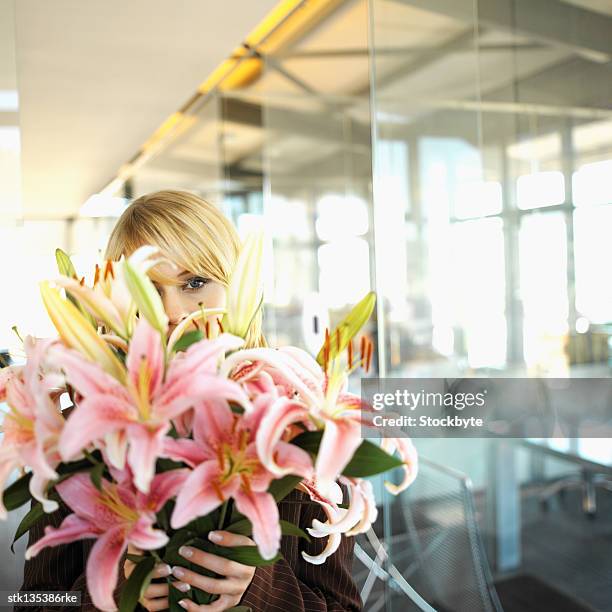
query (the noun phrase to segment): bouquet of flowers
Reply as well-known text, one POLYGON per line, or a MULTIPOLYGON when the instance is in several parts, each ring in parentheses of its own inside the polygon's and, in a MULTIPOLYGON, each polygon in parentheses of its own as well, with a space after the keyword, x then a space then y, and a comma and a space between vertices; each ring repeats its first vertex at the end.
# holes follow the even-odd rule
MULTIPOLYGON (((142 247, 129 257, 97 266, 92 288, 79 279, 67 254, 56 251, 60 277, 40 284, 43 302, 58 332, 58 338, 24 338, 25 364, 0 369, 0 402, 7 403, 0 454, 0 517, 32 500, 32 506, 15 533, 16 540, 62 501, 73 511, 57 529, 47 525, 44 536, 25 551, 28 559, 42 549, 83 538, 96 538, 87 563, 87 583, 93 602, 100 610, 117 610, 113 595, 122 558, 130 544, 143 552, 129 557, 136 565, 121 593, 120 611, 132 611, 149 582, 155 562, 184 563, 177 550, 186 543, 253 567, 278 561, 281 534, 328 539, 320 556, 303 555, 307 562, 320 564, 339 547, 341 536, 365 532, 376 518, 376 507, 369 476, 400 466, 405 472, 401 485, 385 484, 396 495, 413 481, 418 466, 414 448, 408 439, 384 439, 380 445, 362 439, 361 427, 370 423, 372 409, 347 390, 347 376, 357 368, 370 369, 372 345, 364 336, 354 349, 357 334, 372 312, 376 296, 368 294, 327 337, 316 359, 296 347, 244 348, 248 329, 262 303, 261 272, 262 236, 254 234, 247 239, 228 288, 226 308, 195 311, 168 335, 168 321, 160 298, 147 272, 162 260, 155 247, 142 247), (277 503, 297 486, 323 507, 327 522, 315 521, 308 532, 279 519, 277 503), (207 539, 207 532, 219 528, 251 536, 257 546, 218 547, 207 539), (61 411, 60 396, 67 393, 73 406, 61 411), (5 489, 7 480, 17 468, 23 475, 5 489), (341 483, 349 494, 343 499, 341 483)), ((194 588, 190 595, 197 603, 209 603, 216 597, 194 588)), ((170 587, 170 610, 181 610, 176 603, 186 595, 170 587)))

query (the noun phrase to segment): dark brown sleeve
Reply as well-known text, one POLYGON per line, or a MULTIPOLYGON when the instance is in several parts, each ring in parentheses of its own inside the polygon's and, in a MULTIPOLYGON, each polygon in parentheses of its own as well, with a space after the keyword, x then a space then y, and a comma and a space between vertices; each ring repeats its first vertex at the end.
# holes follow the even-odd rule
MULTIPOLYGON (((98 611, 93 605, 86 585, 85 570, 87 558, 94 542, 93 540, 80 540, 70 544, 48 547, 40 551, 37 556, 25 562, 23 583, 19 591, 81 591, 81 606, 15 606, 13 611, 18 612, 88 612, 98 611)), ((46 515, 31 528, 28 539, 28 547, 34 543, 44 535, 44 528, 48 525, 59 527, 64 518, 70 514, 70 509, 64 504, 60 502, 60 507, 56 512, 46 515)), ((123 559, 120 564, 118 584, 114 594, 117 603, 125 580, 123 573, 123 559)))
MULTIPOLYGON (((301 554, 302 549, 310 554, 317 554, 325 547, 325 538, 312 538, 310 543, 296 536, 282 536, 281 551, 284 558, 273 565, 257 568, 250 584, 241 600, 241 604, 249 606, 256 612, 360 612, 363 608, 359 592, 352 576, 354 538, 343 536, 338 550, 321 565, 313 565, 304 560, 301 554)), ((325 521, 326 517, 320 505, 312 502, 307 494, 294 490, 279 506, 280 518, 298 525, 304 530, 311 525, 314 518, 325 521)))

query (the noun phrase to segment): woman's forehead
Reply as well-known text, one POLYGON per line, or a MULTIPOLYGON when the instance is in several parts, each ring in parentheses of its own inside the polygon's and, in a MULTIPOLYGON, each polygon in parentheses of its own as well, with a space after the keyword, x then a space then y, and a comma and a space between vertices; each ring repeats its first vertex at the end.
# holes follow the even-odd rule
POLYGON ((193 274, 193 272, 185 269, 184 267, 170 260, 166 260, 159 263, 152 267, 149 274, 152 280, 160 283, 169 284, 178 284, 184 281, 189 275, 193 274))

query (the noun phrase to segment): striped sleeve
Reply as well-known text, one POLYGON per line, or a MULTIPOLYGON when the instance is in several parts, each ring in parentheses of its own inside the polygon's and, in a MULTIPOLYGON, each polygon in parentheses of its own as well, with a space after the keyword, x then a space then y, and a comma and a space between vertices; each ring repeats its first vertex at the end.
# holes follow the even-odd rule
MULTIPOLYGON (((273 565, 257 568, 250 584, 242 598, 241 604, 249 606, 256 612, 357 612, 363 609, 359 592, 352 576, 352 569, 354 542, 352 537, 342 536, 341 544, 338 550, 321 565, 314 565, 305 561, 301 555, 302 550, 310 554, 318 554, 325 545, 324 539, 312 538, 310 543, 296 536, 283 536, 281 544, 281 552, 284 558, 273 565)), ((288 497, 279 504, 280 518, 298 525, 304 530, 311 525, 314 518, 325 521, 326 517, 320 505, 311 501, 308 495, 295 489, 288 497)))

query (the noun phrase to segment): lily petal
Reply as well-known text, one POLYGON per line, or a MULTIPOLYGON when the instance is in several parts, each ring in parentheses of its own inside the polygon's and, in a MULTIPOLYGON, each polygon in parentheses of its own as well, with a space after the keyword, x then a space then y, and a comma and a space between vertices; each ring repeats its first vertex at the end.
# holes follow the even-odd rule
POLYGON ((418 454, 412 442, 409 438, 383 438, 381 442, 381 448, 391 454, 397 449, 400 458, 404 463, 404 477, 401 483, 397 485, 389 481, 385 481, 385 486, 390 493, 397 495, 413 483, 418 473, 418 454))
POLYGON ((237 477, 232 478, 223 488, 218 489, 212 484, 218 482, 220 475, 219 466, 217 460, 211 460, 203 463, 190 474, 177 496, 175 507, 171 519, 171 525, 172 529, 178 529, 198 517, 208 514, 218 507, 226 499, 232 496, 240 485, 237 477), (223 498, 221 499, 219 492, 223 498))
POLYGON ((93 441, 103 439, 105 435, 124 427, 134 421, 134 407, 116 396, 99 394, 82 400, 79 405, 70 415, 60 436, 59 449, 63 460, 68 461, 81 452, 83 448, 93 441))
POLYGON ((165 437, 160 455, 175 461, 182 461, 191 467, 195 467, 208 459, 212 459, 214 455, 208 452, 199 444, 194 440, 182 438, 176 439, 165 437))
POLYGON ((155 520, 155 516, 145 516, 140 517, 129 534, 128 539, 131 544, 143 550, 156 550, 168 544, 169 538, 166 533, 158 529, 153 529, 153 524, 155 520))
POLYGON ((164 351, 158 331, 153 328, 145 318, 141 318, 136 325, 126 360, 128 377, 139 394, 146 394, 147 399, 155 395, 161 384, 164 371, 164 351), (141 387, 146 383, 146 388, 141 387))
POLYGON ((362 441, 360 424, 352 420, 342 420, 326 419, 324 432, 320 444, 315 466, 317 484, 324 495, 331 485, 338 477, 349 462, 362 441))
POLYGON ((100 530, 91 525, 89 521, 79 517, 75 514, 71 514, 66 517, 58 528, 47 526, 45 528, 45 535, 28 548, 25 553, 25 559, 28 560, 35 556, 44 548, 72 542, 79 539, 98 537, 100 530))
POLYGON ((117 584, 118 574, 121 557, 127 548, 127 542, 125 536, 125 527, 117 526, 106 532, 99 538, 90 551, 86 569, 87 586, 94 604, 97 608, 106 612, 113 612, 118 609, 113 598, 113 592, 117 584))
POLYGON ((277 477, 292 473, 290 466, 281 467, 274 459, 276 445, 289 424, 307 420, 309 411, 300 403, 292 401, 285 397, 281 397, 272 404, 265 415, 261 420, 256 436, 256 442, 257 450, 260 460, 265 467, 277 477))
POLYGON ((61 345, 56 345, 49 350, 49 357, 66 372, 66 376, 71 385, 77 389, 81 395, 86 396, 95 394, 104 393, 127 397, 125 389, 115 378, 107 373, 97 363, 84 359, 82 354, 73 349, 69 349, 61 345))
POLYGON ((127 460, 134 474, 134 485, 141 491, 145 493, 149 491, 150 485, 155 473, 155 462, 163 447, 165 435, 171 426, 168 422, 153 429, 151 429, 144 425, 138 424, 131 425, 128 430, 129 446, 127 460))
POLYGON ((249 519, 253 526, 253 538, 257 545, 261 556, 265 559, 272 559, 276 554, 280 546, 281 536, 278 507, 272 495, 266 492, 256 492, 242 489, 234 495, 237 510, 249 519))
POLYGON ((175 496, 185 482, 190 473, 189 469, 177 469, 158 474, 154 477, 151 486, 151 490, 148 496, 147 504, 154 512, 158 512, 163 506, 167 500, 175 496))

